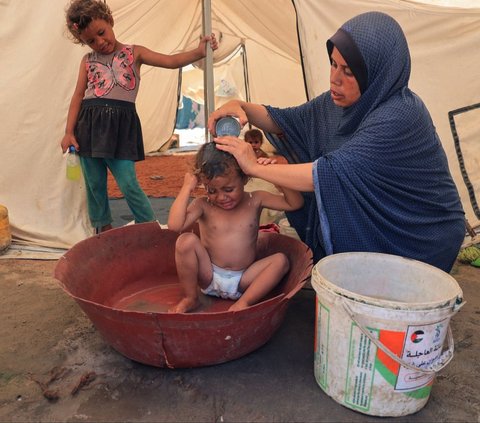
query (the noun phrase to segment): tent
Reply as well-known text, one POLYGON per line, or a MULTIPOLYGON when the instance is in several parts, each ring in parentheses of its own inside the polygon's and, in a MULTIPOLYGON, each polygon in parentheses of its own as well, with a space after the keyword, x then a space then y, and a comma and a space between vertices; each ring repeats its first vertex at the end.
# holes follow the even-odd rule
MULTIPOLYGON (((475 194, 479 189, 480 149, 474 147, 480 136, 479 124, 480 81, 476 74, 480 64, 480 5, 478 1, 457 0, 454 7, 432 0, 435 4, 403 0, 211 0, 213 29, 221 43, 214 56, 216 106, 230 98, 245 98, 254 102, 283 106, 296 105, 328 89, 328 61, 324 42, 345 21, 356 14, 370 10, 384 11, 397 19, 403 27, 410 45, 412 58, 412 75, 410 87, 423 98, 430 110, 447 153, 451 170, 460 192, 468 220, 472 226, 477 226, 480 219, 475 194)), ((64 23, 65 0, 0 1, 0 37, 5 50, 0 82, 1 100, 0 203, 8 207, 12 236, 19 241, 50 247, 67 248, 91 234, 86 208, 83 182, 73 183, 65 179, 65 160, 59 147, 64 130, 69 101, 75 85, 80 59, 89 49, 72 44, 65 34, 64 23)), ((177 52, 195 46, 202 31, 202 0, 107 0, 113 11, 117 38, 124 42, 141 44, 165 53, 177 52)), ((180 85, 184 95, 202 99, 202 87, 195 75, 180 71, 142 67, 142 84, 136 105, 143 125, 146 152, 156 152, 173 133, 180 85)), ((195 73, 203 67, 200 62, 195 73)))

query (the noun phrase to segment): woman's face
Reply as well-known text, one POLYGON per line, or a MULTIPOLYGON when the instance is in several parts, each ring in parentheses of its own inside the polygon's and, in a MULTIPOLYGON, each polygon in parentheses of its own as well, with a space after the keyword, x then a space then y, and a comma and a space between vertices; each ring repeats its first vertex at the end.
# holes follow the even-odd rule
POLYGON ((357 102, 361 95, 360 88, 358 83, 352 72, 342 56, 335 46, 331 55, 330 87, 331 98, 336 105, 342 107, 348 107, 357 102))

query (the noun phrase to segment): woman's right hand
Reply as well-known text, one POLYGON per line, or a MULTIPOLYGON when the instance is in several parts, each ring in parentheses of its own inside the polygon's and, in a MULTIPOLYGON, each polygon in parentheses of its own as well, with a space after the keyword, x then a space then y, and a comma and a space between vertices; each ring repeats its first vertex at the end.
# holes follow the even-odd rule
POLYGON ((69 146, 73 145, 74 146, 76 151, 79 151, 79 146, 74 135, 72 134, 65 134, 61 142, 62 153, 63 152, 64 153, 68 150, 69 146))
POLYGON ((248 121, 247 115, 243 109, 241 101, 237 100, 231 100, 210 114, 208 121, 208 128, 210 133, 214 136, 216 136, 216 128, 215 128, 217 120, 224 117, 231 116, 237 117, 239 121, 242 128, 248 121))

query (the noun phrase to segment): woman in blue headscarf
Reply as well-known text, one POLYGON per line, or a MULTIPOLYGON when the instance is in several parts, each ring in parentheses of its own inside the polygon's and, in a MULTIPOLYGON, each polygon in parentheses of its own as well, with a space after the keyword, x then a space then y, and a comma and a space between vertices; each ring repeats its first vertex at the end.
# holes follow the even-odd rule
POLYGON ((216 119, 228 115, 237 116, 243 125, 248 122, 270 134, 269 139, 290 164, 263 164, 258 162, 249 144, 232 137, 216 138, 217 147, 233 154, 248 175, 304 192, 305 205, 302 210, 288 214, 289 222, 314 252, 315 261, 329 254, 353 251, 378 252, 398 255, 426 262, 446 271, 450 271, 465 235, 464 213, 456 187, 449 171, 447 160, 429 113, 421 99, 408 88, 411 66, 408 45, 402 29, 394 19, 384 13, 368 12, 357 16, 346 22, 326 43, 331 65, 329 91, 300 106, 283 109, 233 100, 211 114, 208 127, 213 134, 216 119))

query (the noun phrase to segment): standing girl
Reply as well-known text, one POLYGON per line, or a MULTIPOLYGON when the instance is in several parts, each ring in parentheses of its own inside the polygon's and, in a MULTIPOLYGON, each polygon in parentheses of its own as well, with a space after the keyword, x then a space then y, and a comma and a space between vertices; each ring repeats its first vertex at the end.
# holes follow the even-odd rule
POLYGON ((116 39, 113 29, 114 22, 111 10, 102 0, 72 0, 66 12, 66 23, 74 43, 89 46, 93 51, 84 56, 81 62, 77 83, 69 107, 65 133, 60 145, 64 153, 72 144, 79 154, 86 187, 88 211, 91 222, 97 233, 111 229, 112 219, 108 200, 107 183, 107 167, 111 171, 133 214, 136 223, 146 222, 155 220, 154 212, 148 199, 138 183, 135 170, 135 161, 145 159, 141 126, 135 107, 135 101, 140 81, 140 68, 142 64, 173 69, 185 66, 205 57, 208 41, 214 51, 218 46, 214 35, 203 37, 196 49, 172 55, 167 55, 152 51, 143 46, 123 44, 116 39))

